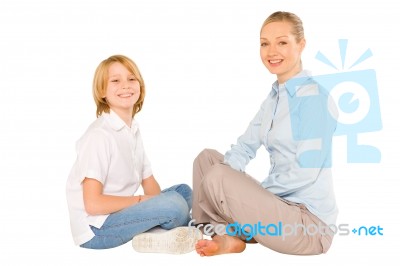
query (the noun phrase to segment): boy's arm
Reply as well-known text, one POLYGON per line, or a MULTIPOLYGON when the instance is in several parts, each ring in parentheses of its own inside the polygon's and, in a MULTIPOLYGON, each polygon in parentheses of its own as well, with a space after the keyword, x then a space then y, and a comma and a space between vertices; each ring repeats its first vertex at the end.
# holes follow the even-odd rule
POLYGON ((145 195, 156 195, 160 194, 161 190, 159 185, 153 175, 142 180, 142 185, 144 192, 145 195))
POLYGON ((123 196, 103 195, 103 184, 95 179, 89 178, 85 178, 82 183, 83 189, 83 197, 85 209, 88 214, 93 215, 101 215, 113 213, 123 209, 139 202, 143 196, 123 196))

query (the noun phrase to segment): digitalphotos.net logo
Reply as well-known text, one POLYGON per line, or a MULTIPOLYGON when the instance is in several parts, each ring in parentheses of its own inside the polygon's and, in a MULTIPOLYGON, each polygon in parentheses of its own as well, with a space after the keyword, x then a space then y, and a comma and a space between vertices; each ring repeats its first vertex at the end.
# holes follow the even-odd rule
MULTIPOLYGON (((339 39, 339 46, 341 61, 341 68, 342 72, 316 76, 312 76, 312 79, 305 77, 296 78, 288 81, 286 85, 288 89, 295 91, 295 97, 288 97, 289 101, 289 107, 291 114, 292 132, 295 140, 302 141, 310 141, 318 139, 320 143, 317 150, 307 150, 302 153, 300 157, 300 162, 303 167, 313 167, 313 159, 318 158, 317 154, 324 150, 330 151, 331 133, 320 129, 308 129, 307 134, 298 134, 303 131, 299 126, 298 119, 313 119, 324 118, 323 122, 335 124, 336 128, 334 135, 347 137, 347 163, 379 163, 381 160, 381 154, 379 149, 372 145, 360 145, 358 142, 358 134, 378 131, 382 129, 382 125, 378 93, 376 74, 375 70, 370 69, 354 71, 342 71, 349 70, 363 62, 372 56, 372 51, 368 49, 354 62, 347 64, 346 59, 348 39, 339 39), (301 101, 306 101, 308 108, 300 115, 304 116, 299 118, 299 114, 295 110, 301 101), (314 112, 316 110, 321 110, 320 105, 321 103, 326 106, 325 113, 314 112), (327 122, 326 117, 332 121, 327 122), (319 106, 313 107, 314 104, 319 106)), ((338 71, 340 69, 332 63, 322 52, 318 51, 316 55, 317 60, 338 71)), ((328 160, 323 167, 330 167, 331 162, 328 160)))
POLYGON ((348 224, 331 225, 319 224, 310 224, 306 226, 303 224, 285 224, 280 221, 276 223, 270 223, 266 224, 261 222, 260 221, 254 224, 248 224, 250 223, 242 224, 236 222, 225 225, 221 224, 196 224, 196 220, 194 218, 189 222, 188 227, 194 227, 202 231, 204 235, 211 237, 215 235, 226 235, 239 237, 243 237, 248 241, 252 239, 256 236, 260 236, 279 237, 284 240, 291 236, 303 235, 306 236, 313 236, 317 234, 324 235, 356 236, 383 236, 383 228, 379 225, 368 226, 362 225, 363 226, 352 227, 348 224))

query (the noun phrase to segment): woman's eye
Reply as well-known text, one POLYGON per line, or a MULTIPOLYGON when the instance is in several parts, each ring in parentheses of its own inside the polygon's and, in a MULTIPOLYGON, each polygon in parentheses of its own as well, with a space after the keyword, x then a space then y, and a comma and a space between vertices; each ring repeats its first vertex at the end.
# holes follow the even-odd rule
POLYGON ((284 42, 280 42, 279 45, 286 45, 288 43, 284 42))
POLYGON ((261 43, 261 46, 267 46, 267 43, 261 43))

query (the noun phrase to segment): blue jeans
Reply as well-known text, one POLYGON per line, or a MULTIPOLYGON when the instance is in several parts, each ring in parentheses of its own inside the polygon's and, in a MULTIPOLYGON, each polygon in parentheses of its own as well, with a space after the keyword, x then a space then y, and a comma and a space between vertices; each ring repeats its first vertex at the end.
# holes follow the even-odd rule
POLYGON ((161 194, 150 199, 117 212, 110 214, 100 229, 92 226, 90 226, 95 235, 91 240, 79 246, 84 248, 97 249, 104 249, 116 247, 126 243, 131 240, 134 236, 157 226, 168 230, 180 226, 187 226, 190 220, 190 212, 192 205, 192 190, 187 184, 179 184, 171 187, 162 191, 161 194))

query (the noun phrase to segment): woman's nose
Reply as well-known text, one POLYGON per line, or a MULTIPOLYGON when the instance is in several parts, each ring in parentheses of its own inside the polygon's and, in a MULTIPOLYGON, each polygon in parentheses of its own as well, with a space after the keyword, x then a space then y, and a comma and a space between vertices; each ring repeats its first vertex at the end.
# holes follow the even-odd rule
POLYGON ((277 52, 276 46, 274 45, 270 45, 268 51, 268 55, 275 55, 277 52))

